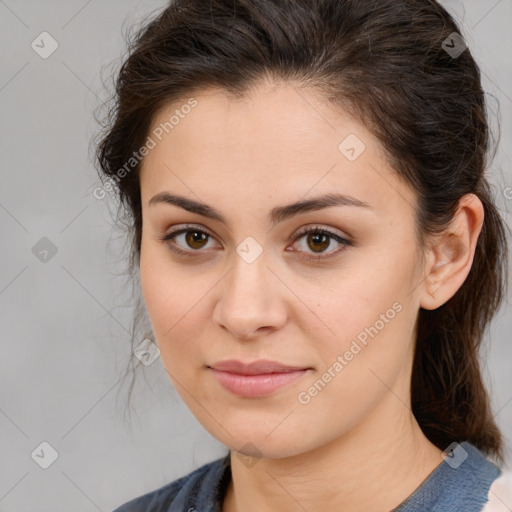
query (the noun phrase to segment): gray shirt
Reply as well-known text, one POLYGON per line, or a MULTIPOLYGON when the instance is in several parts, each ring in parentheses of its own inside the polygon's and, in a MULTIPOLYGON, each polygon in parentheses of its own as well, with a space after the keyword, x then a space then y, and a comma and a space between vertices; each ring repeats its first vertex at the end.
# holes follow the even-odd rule
MULTIPOLYGON (((501 470, 490 461, 474 445, 463 441, 456 450, 452 458, 447 458, 440 463, 414 492, 396 508, 391 512, 480 512, 487 501, 489 489, 493 481, 501 475, 501 470)), ((221 512, 224 496, 231 477, 230 459, 229 455, 206 464, 188 474, 162 487, 132 500, 117 508, 112 512, 221 512)))

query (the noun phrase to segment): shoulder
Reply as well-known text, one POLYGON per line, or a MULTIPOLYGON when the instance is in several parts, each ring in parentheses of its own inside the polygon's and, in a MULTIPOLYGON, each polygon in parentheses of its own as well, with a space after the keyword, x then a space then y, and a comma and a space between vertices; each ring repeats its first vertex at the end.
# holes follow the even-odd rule
MULTIPOLYGON (((473 444, 464 441, 459 444, 453 442, 454 446, 446 450, 442 461, 413 494, 408 497, 394 512, 415 512, 419 511, 440 512, 480 512, 485 507, 492 483, 501 476, 501 470, 473 444)), ((496 512, 492 509, 484 512, 496 512)))
POLYGON ((512 510, 512 471, 505 471, 495 480, 493 482, 489 490, 488 497, 488 501, 482 511, 483 512, 501 512, 509 510, 512 510))
POLYGON ((442 469, 439 476, 443 483, 440 487, 443 491, 442 495, 438 500, 433 508, 434 512, 450 510, 481 511, 487 501, 491 486, 503 472, 475 446, 468 442, 462 442, 458 447, 459 454, 452 460, 448 456, 442 464, 442 469))
POLYGON ((186 502, 189 498, 194 500, 201 494, 208 494, 215 489, 225 467, 227 460, 226 458, 221 458, 212 462, 205 464, 186 475, 179 478, 155 490, 131 500, 117 508, 112 512, 169 512, 171 506, 176 500, 179 494, 180 501, 186 502))

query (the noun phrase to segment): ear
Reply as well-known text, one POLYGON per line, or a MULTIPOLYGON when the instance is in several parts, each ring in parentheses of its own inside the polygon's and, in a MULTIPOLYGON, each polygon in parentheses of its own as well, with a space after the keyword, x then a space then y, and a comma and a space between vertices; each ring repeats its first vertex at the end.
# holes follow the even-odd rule
POLYGON ((452 298, 464 282, 470 272, 478 239, 483 225, 484 217, 484 208, 479 198, 473 194, 467 194, 460 199, 457 211, 451 223, 440 235, 436 236, 434 241, 428 250, 428 255, 425 259, 424 277, 420 299, 421 307, 428 310, 435 310, 452 298))

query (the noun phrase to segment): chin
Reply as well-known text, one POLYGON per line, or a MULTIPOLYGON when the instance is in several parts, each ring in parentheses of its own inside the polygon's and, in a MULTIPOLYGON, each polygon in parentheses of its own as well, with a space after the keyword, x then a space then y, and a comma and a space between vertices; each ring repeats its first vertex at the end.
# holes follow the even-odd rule
POLYGON ((294 446, 286 446, 281 443, 270 443, 267 441, 263 442, 261 441, 256 440, 240 442, 239 448, 227 446, 232 450, 236 452, 243 459, 247 457, 253 458, 255 462, 260 459, 281 459, 291 457, 299 454, 303 452, 303 446, 292 445, 294 446))
POLYGON ((227 423, 223 425, 229 434, 225 430, 216 428, 212 430, 209 430, 210 434, 232 451, 241 457, 250 457, 256 460, 261 458, 276 459, 286 458, 300 454, 307 450, 303 435, 299 433, 295 436, 284 428, 278 434, 275 430, 270 436, 269 434, 272 430, 265 427, 261 429, 247 428, 232 428, 227 423))

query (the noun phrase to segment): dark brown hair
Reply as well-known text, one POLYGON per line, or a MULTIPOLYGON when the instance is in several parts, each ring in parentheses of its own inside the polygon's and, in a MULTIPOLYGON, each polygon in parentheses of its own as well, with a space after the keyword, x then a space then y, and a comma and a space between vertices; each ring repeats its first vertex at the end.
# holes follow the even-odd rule
MULTIPOLYGON (((416 223, 421 248, 430 236, 441 232, 453 218, 462 195, 475 193, 484 204, 485 218, 470 274, 453 298, 434 311, 419 310, 411 387, 413 413, 426 436, 443 451, 454 441, 468 441, 503 463, 503 440, 492 414, 480 367, 480 347, 486 326, 498 310, 506 292, 508 269, 506 227, 495 205, 486 175, 490 141, 484 93, 479 70, 468 48, 459 55, 447 52, 445 40, 453 47, 453 33, 461 34, 451 14, 433 0, 176 0, 142 27, 128 44, 128 55, 115 80, 114 105, 109 111, 97 149, 100 176, 112 182, 131 236, 130 272, 139 266, 142 220, 138 164, 120 179, 119 172, 146 140, 154 114, 162 107, 210 87, 221 88, 237 96, 244 96, 256 82, 265 77, 296 83, 321 92, 324 98, 365 124, 379 139, 396 174, 417 192, 416 223)), ((134 319, 134 331, 140 316, 134 319)))

